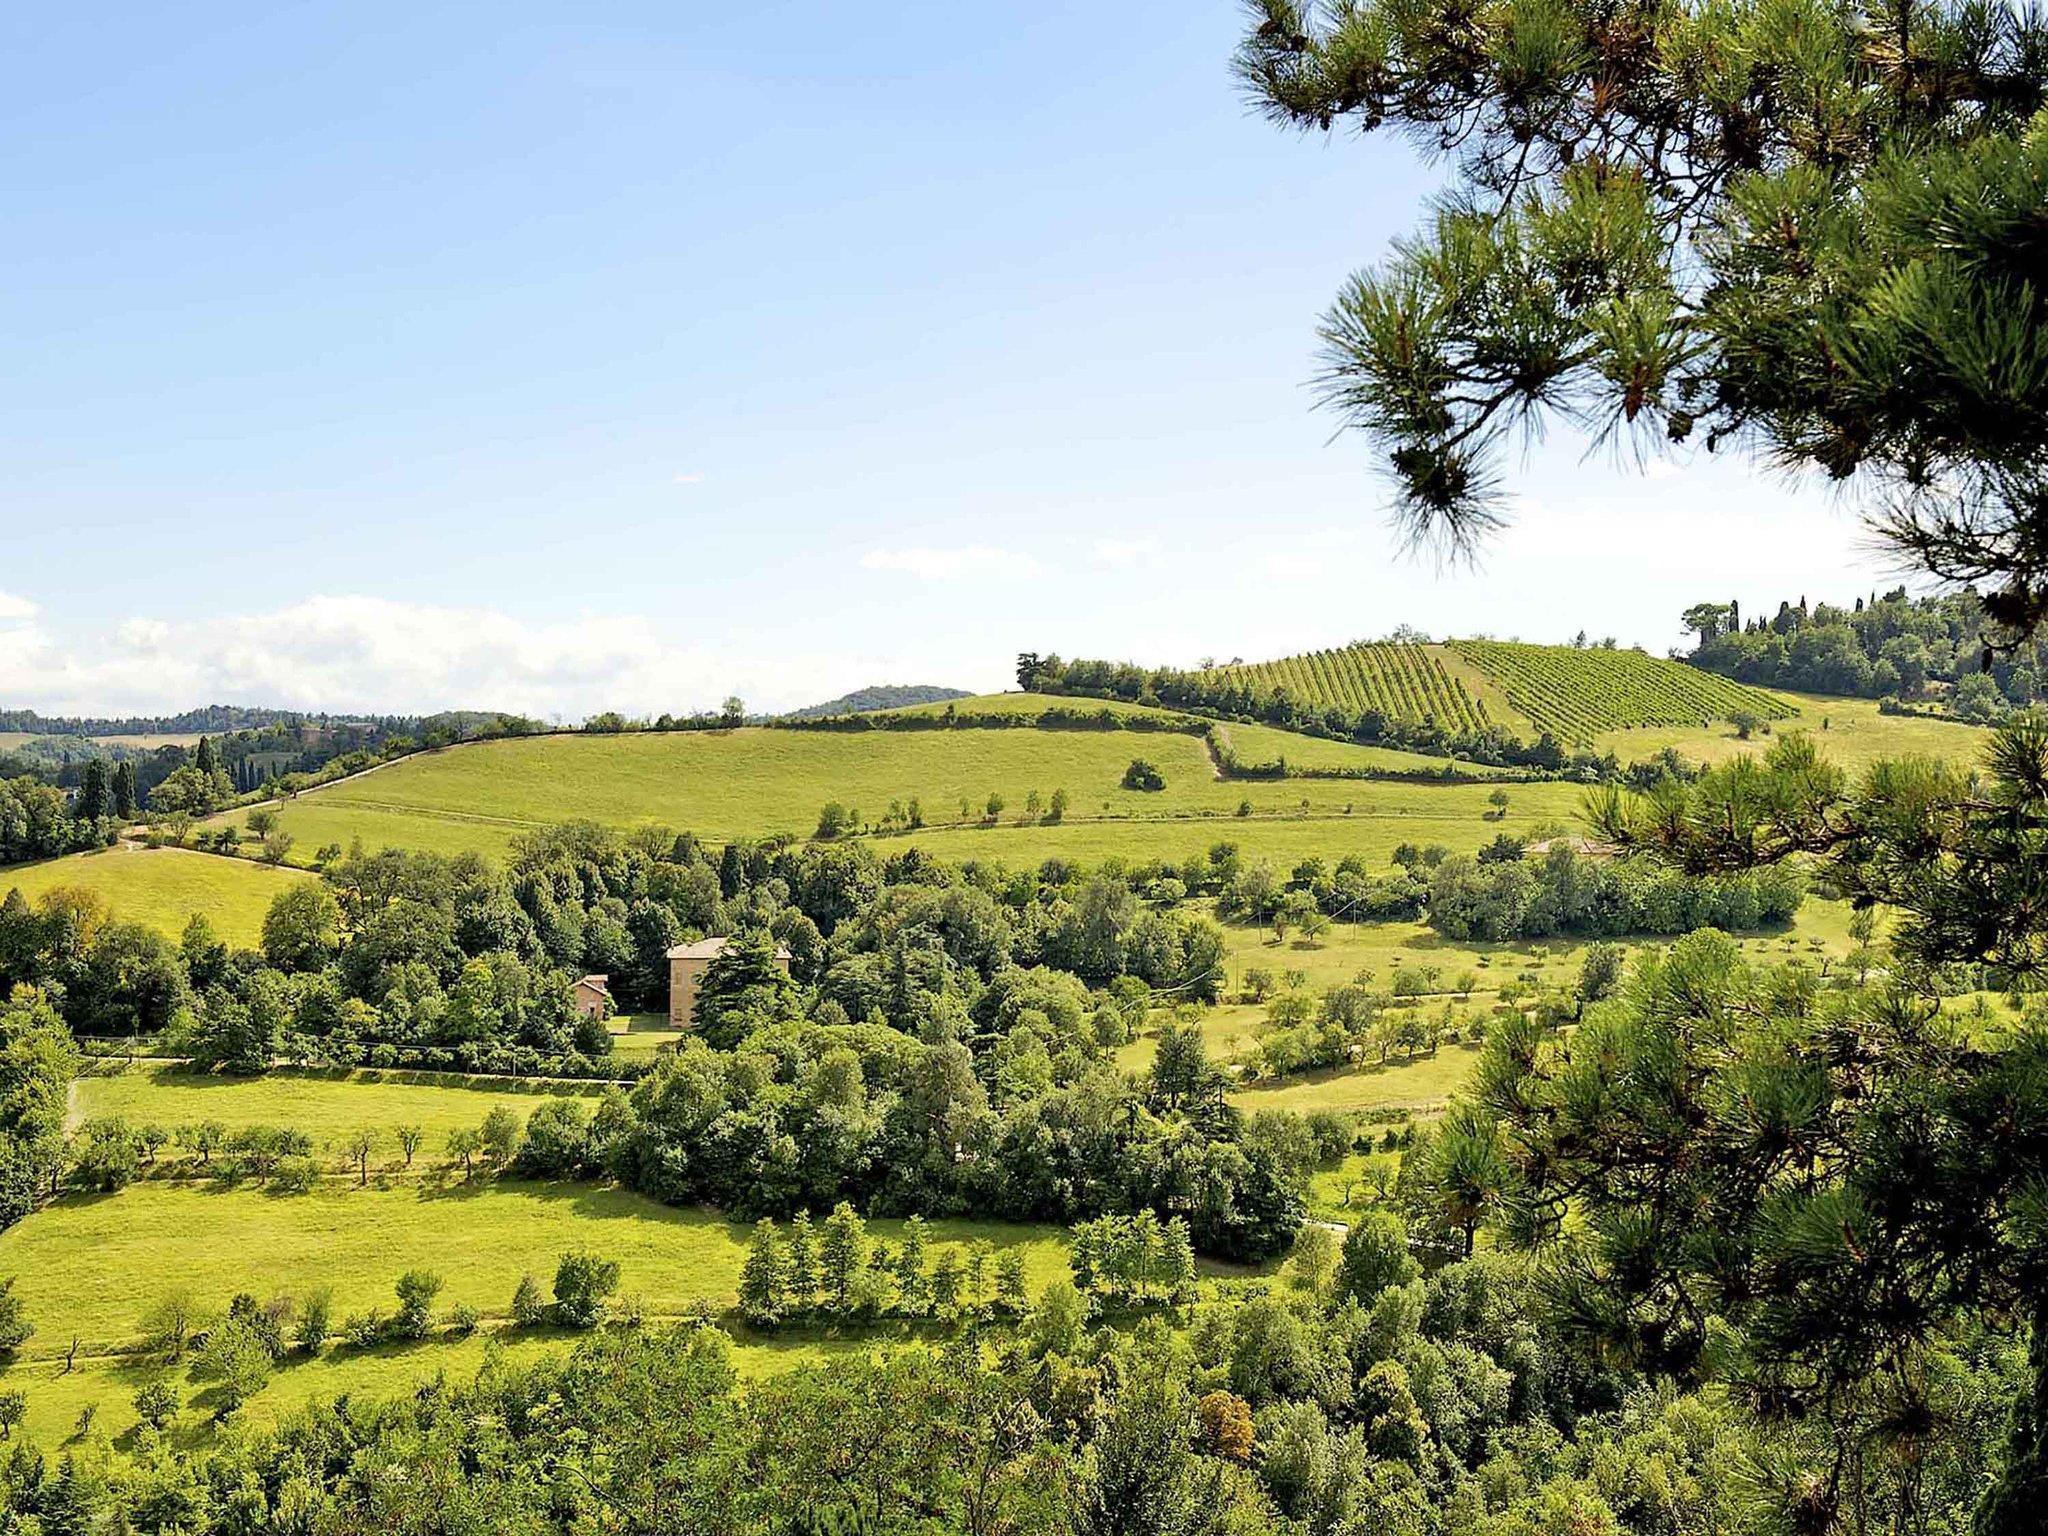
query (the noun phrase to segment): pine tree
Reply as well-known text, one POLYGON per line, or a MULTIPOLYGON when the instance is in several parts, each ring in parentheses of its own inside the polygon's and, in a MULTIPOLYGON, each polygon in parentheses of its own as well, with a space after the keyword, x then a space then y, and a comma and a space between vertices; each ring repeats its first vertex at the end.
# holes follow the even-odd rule
POLYGON ((1195 1256, 1190 1227, 1184 1218, 1176 1217, 1167 1223, 1164 1234, 1162 1273, 1168 1299, 1173 1305, 1183 1305, 1194 1296, 1196 1272, 1195 1256))
POLYGON ((793 1221, 785 1249, 785 1276, 790 1308, 794 1312, 807 1312, 815 1305, 821 1281, 821 1262, 818 1238, 808 1211, 799 1211, 793 1221))
POLYGON ((928 1254, 928 1229, 923 1216, 913 1215, 906 1222, 902 1247, 896 1255, 894 1269, 897 1285, 899 1310, 906 1316, 923 1317, 932 1310, 932 1284, 927 1268, 928 1254))
POLYGON ((113 809, 116 816, 124 820, 134 817, 137 809, 137 792, 135 768, 132 762, 122 761, 115 766, 112 783, 113 809))
POLYGON ((773 1326, 791 1310, 785 1249, 774 1220, 764 1217, 755 1226, 739 1280, 739 1301, 742 1315, 755 1326, 773 1326))
POLYGON ((1029 1308, 1029 1295, 1026 1283, 1023 1254, 1019 1248, 1012 1247, 1001 1250, 996 1263, 996 1290, 995 1301, 998 1308, 1012 1316, 1022 1316, 1029 1308))
POLYGON ((80 821, 95 822, 109 813, 110 799, 108 765, 104 759, 94 758, 86 763, 73 812, 80 821))
POLYGON ((863 1288, 862 1281, 869 1260, 870 1246, 864 1221, 850 1203, 840 1202, 824 1223, 821 1247, 821 1289, 825 1309, 843 1316, 852 1309, 863 1288))
POLYGON ((2039 366, 2048 271, 2038 244, 2048 139, 2040 130, 2048 24, 2039 7, 1936 0, 1828 7, 1749 0, 1619 8, 1544 0, 1482 9, 1441 0, 1252 0, 1256 18, 1236 60, 1242 80, 1276 122, 1325 134, 1349 125, 1419 139, 1447 153, 1456 182, 1383 267, 1351 278, 1323 322, 1326 403, 1384 449, 1410 530, 1468 543, 1501 523, 1504 455, 1547 414, 1597 422, 1619 440, 1734 443, 1869 489, 1875 531, 1939 578, 2004 585, 1981 594, 1988 611, 2020 631, 2048 615, 2048 371, 2039 366))
POLYGON ((932 1315, 944 1319, 950 1319, 957 1315, 961 1305, 964 1277, 959 1257, 952 1247, 940 1249, 932 1271, 930 1285, 930 1302, 932 1315))

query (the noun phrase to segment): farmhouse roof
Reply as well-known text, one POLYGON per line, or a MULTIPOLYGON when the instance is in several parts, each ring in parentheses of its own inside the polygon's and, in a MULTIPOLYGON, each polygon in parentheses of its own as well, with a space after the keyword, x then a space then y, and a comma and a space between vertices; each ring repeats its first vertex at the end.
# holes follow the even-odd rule
MULTIPOLYGON (((711 959, 721 954, 730 942, 730 938, 721 936, 704 939, 674 946, 667 951, 667 959, 711 959)), ((779 945, 775 952, 777 959, 786 960, 792 958, 791 950, 779 945)))
POLYGON ((576 984, 578 986, 591 987, 609 997, 608 980, 608 974, 592 974, 581 977, 576 984))

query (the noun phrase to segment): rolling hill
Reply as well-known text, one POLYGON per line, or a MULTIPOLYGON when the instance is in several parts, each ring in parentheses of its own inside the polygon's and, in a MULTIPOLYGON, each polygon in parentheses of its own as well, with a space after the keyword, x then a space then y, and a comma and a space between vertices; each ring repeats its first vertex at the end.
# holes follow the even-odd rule
POLYGON ((1589 742, 1601 732, 1655 726, 1700 725, 1745 711, 1767 721, 1799 714, 1797 706, 1780 696, 1672 661, 1632 650, 1533 645, 1489 640, 1454 641, 1454 649, 1502 691, 1515 711, 1537 728, 1568 742, 1589 742))
POLYGON ((885 711, 970 697, 967 690, 933 685, 875 685, 853 691, 828 701, 788 712, 784 718, 795 719, 819 718, 885 711))

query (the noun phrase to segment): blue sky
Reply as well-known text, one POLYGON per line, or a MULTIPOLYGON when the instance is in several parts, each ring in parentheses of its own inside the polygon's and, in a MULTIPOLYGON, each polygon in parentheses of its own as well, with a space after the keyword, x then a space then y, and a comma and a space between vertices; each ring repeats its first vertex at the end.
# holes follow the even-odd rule
POLYGON ((1391 141, 1294 137, 1249 113, 1227 73, 1240 22, 1230 0, 1097 4, 397 5, 358 0, 344 6, 15 8, 0 24, 0 192, 11 215, 1 259, 0 705, 129 711, 224 701, 344 708, 513 707, 574 718, 600 707, 686 711, 736 690, 757 706, 795 706, 871 680, 999 687, 1018 648, 1179 662, 1325 646, 1394 627, 1563 639, 1581 627, 1662 650, 1696 598, 1852 595, 1884 579, 1843 508, 1736 463, 1663 465, 1649 478, 1557 439, 1516 470, 1523 515, 1477 571, 1442 572, 1399 553, 1367 449, 1310 408, 1314 321, 1344 277, 1409 228, 1440 174, 1391 141))

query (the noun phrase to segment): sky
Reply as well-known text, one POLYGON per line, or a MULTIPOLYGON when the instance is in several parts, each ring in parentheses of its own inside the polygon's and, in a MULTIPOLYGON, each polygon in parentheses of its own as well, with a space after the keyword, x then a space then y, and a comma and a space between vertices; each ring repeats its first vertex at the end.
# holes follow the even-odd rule
POLYGON ((0 12, 0 337, 0 708, 150 714, 217 702, 340 710, 504 708, 573 721, 599 709, 686 713, 738 692, 753 708, 794 707, 879 681, 1001 688, 1020 649, 1181 664, 1333 646, 1395 628, 1563 641, 1579 630, 1665 651, 1692 601, 1848 597, 1893 582, 1849 511, 1822 489, 1724 459, 1631 466, 1558 435, 1509 466, 1518 517, 1474 570, 1403 553, 1369 447, 1313 408, 1314 324, 1344 279, 1409 230, 1444 173, 1391 140, 1285 133, 1250 111, 1228 73, 1241 19, 1233 0, 1042 1, 1026 6, 889 3, 288 4, 176 8, 115 3, 0 12))

